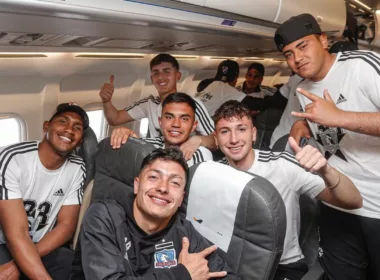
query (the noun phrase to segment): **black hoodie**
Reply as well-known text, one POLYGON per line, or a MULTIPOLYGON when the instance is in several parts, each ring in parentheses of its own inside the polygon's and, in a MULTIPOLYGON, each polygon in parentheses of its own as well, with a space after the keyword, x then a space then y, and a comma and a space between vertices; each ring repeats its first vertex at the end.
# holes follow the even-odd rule
MULTIPOLYGON (((82 268, 86 279, 96 280, 105 279, 123 279, 127 280, 138 279, 142 280, 146 279, 184 280, 191 279, 190 275, 184 265, 177 263, 182 247, 182 237, 188 237, 190 244, 189 253, 197 253, 210 246, 209 242, 197 232, 190 222, 175 215, 167 227, 159 232, 149 235, 140 229, 133 218, 133 202, 134 196, 132 195, 124 207, 115 201, 96 202, 89 207, 84 218, 80 235, 81 256, 82 268)), ((209 271, 227 271, 228 275, 223 279, 239 279, 219 256, 214 252, 208 258, 209 271)))

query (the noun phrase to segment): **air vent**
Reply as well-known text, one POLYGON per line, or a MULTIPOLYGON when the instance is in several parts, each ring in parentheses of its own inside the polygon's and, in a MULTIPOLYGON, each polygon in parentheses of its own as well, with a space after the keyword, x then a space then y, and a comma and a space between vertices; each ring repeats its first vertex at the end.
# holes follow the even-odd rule
POLYGON ((15 45, 25 45, 30 43, 36 40, 37 40, 43 36, 43 34, 37 33, 30 33, 19 37, 14 40, 10 42, 10 44, 15 45))
POLYGON ((63 44, 63 46, 73 46, 71 47, 80 46, 92 46, 106 41, 110 39, 106 37, 78 37, 80 38, 76 38, 63 44))

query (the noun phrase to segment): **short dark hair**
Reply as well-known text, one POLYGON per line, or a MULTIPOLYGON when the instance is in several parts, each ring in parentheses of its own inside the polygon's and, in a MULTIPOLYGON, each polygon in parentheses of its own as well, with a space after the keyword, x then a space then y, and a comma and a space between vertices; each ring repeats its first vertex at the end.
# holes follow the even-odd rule
POLYGON ((155 66, 165 62, 172 64, 172 65, 178 72, 179 68, 179 64, 176 58, 172 56, 169 54, 163 53, 161 53, 156 56, 150 61, 150 71, 155 66))
POLYGON ((167 104, 176 103, 184 103, 188 104, 193 110, 195 114, 196 108, 196 104, 193 98, 190 96, 184 93, 180 92, 176 92, 176 93, 169 94, 164 100, 162 104, 162 108, 164 108, 167 104))
POLYGON ((234 100, 229 100, 222 104, 216 111, 213 117, 216 126, 219 120, 224 119, 230 119, 234 117, 241 119, 241 118, 246 117, 249 119, 252 119, 250 109, 244 104, 238 101, 234 100))
POLYGON ((189 169, 186 161, 183 156, 182 152, 176 147, 169 147, 171 148, 164 149, 160 148, 153 151, 144 158, 141 165, 140 172, 141 173, 145 167, 149 166, 151 164, 156 160, 160 159, 164 161, 172 161, 178 163, 182 167, 185 172, 186 178, 186 182, 189 174, 189 169))
POLYGON ((263 77, 265 73, 265 68, 263 64, 254 62, 250 64, 247 71, 249 72, 250 70, 254 69, 258 71, 263 77))

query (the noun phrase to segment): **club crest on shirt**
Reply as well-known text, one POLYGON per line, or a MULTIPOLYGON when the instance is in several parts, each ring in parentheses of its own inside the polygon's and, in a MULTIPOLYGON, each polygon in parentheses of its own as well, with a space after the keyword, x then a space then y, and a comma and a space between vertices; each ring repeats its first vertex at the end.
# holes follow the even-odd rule
POLYGON ((154 262, 155 260, 154 267, 157 268, 168 268, 173 267, 177 265, 176 252, 174 248, 170 249, 166 249, 159 251, 155 252, 154 257, 154 262))
POLYGON ((341 150, 340 143, 342 139, 345 135, 341 128, 332 128, 319 125, 316 139, 318 143, 319 143, 323 146, 325 153, 325 158, 328 159, 332 156, 334 155, 347 162, 347 160, 341 150))

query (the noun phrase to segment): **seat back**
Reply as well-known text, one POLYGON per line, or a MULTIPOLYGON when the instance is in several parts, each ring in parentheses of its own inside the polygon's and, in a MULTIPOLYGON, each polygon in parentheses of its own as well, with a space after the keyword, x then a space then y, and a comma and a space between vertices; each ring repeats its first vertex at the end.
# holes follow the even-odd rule
POLYGON ((199 232, 210 241, 218 246, 220 255, 225 258, 230 267, 243 279, 263 280, 272 279, 282 254, 286 228, 286 220, 285 207, 281 196, 272 184, 262 177, 250 174, 216 162, 204 162, 190 168, 190 174, 186 193, 188 193, 180 210, 199 232))
POLYGON ((271 137, 281 118, 283 111, 283 109, 269 108, 264 111, 260 112, 256 117, 254 121, 254 124, 257 130, 257 135, 255 143, 254 148, 262 150, 270 150, 269 145, 270 147, 270 141, 271 137))
POLYGON ((276 141, 273 146, 272 149, 273 152, 280 152, 284 151, 288 142, 289 134, 287 134, 283 136, 276 141))
POLYGON ((85 189, 89 183, 90 182, 94 179, 95 169, 95 158, 97 153, 98 147, 98 141, 96 135, 93 130, 89 126, 84 132, 82 144, 76 149, 76 154, 80 156, 81 156, 85 163, 86 169, 86 180, 84 185, 85 189))
POLYGON ((84 192, 82 203, 79 214, 76 231, 74 235, 72 249, 75 250, 77 243, 79 235, 80 229, 83 219, 85 213, 90 204, 91 200, 94 182, 94 180, 92 180, 87 186, 86 190, 84 192))
POLYGON ((319 240, 319 233, 318 229, 320 213, 318 201, 309 197, 308 195, 304 194, 300 196, 300 205, 301 223, 299 239, 299 243, 300 245, 306 261, 309 268, 313 266, 317 260, 318 256, 319 240))
POLYGON ((127 142, 118 149, 113 149, 110 144, 110 140, 108 137, 99 143, 99 151, 96 160, 96 170, 94 188, 92 197, 92 201, 102 201, 108 199, 113 199, 117 201, 122 205, 125 203, 125 197, 133 191, 133 183, 136 176, 138 176, 143 159, 156 148, 151 144, 135 138, 130 137, 127 142))

